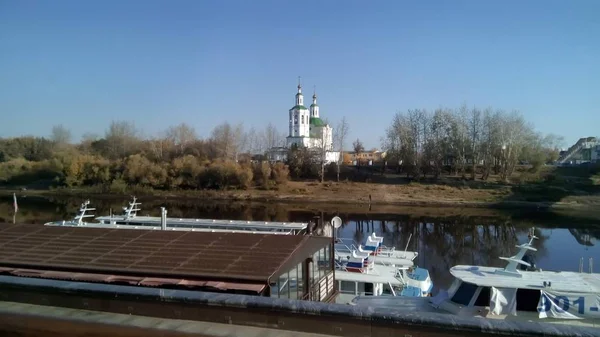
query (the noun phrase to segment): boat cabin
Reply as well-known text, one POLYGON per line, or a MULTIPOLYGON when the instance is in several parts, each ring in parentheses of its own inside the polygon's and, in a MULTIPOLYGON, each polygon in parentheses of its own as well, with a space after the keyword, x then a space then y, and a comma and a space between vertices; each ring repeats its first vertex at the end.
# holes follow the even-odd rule
POLYGON ((456 278, 448 291, 443 291, 431 300, 432 306, 454 314, 469 316, 480 316, 490 318, 501 318, 518 317, 526 319, 548 318, 553 319, 575 319, 600 318, 600 274, 534 270, 532 264, 524 260, 526 251, 535 251, 530 242, 537 237, 531 235, 528 243, 516 246, 521 249, 514 257, 500 258, 509 262, 505 268, 460 265, 452 267, 449 272, 456 278))

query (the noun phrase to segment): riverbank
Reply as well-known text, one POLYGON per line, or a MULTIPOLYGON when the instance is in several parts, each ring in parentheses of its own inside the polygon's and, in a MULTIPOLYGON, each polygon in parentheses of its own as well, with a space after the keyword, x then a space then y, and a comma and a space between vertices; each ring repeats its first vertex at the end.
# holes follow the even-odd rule
MULTIPOLYGON (((372 206, 418 206, 441 207, 532 208, 536 209, 594 207, 600 206, 600 195, 565 189, 547 185, 505 185, 466 181, 454 185, 421 183, 390 184, 346 182, 328 182, 324 183, 292 181, 272 189, 251 188, 246 190, 226 190, 222 191, 206 190, 163 191, 157 190, 128 191, 127 195, 150 196, 168 199, 184 199, 269 202, 288 203, 306 203, 372 206)), ((99 198, 115 196, 92 188, 80 188, 74 189, 60 188, 44 190, 23 190, 1 189, 0 194, 8 195, 16 192, 21 195, 90 197, 99 198)))

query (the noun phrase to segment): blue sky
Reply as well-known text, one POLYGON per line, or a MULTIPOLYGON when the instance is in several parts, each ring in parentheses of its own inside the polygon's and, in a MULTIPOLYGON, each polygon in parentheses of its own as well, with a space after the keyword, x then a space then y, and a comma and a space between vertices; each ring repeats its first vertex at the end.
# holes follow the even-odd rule
POLYGON ((307 1, 268 0, 120 1, 16 1, 0 0, 0 138, 25 134, 48 135, 53 124, 64 124, 77 138, 86 132, 102 134, 112 120, 132 120, 149 136, 181 122, 193 125, 201 136, 207 136, 214 126, 225 121, 261 128, 270 121, 287 133, 287 110, 293 106, 297 76, 301 76, 309 97, 316 84, 322 114, 334 125, 345 115, 350 123, 350 139, 361 138, 367 147, 380 147, 380 138, 395 112, 415 108, 457 107, 463 104, 520 110, 541 132, 562 134, 570 144, 584 136, 600 136, 600 1, 355 1, 351 0, 307 1))

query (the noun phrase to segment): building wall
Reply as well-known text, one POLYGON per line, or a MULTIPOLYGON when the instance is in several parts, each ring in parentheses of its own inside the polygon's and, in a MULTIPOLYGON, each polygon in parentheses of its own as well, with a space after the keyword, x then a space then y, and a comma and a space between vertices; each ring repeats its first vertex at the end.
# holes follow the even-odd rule
POLYGON ((386 152, 376 151, 367 151, 357 154, 354 152, 344 152, 344 164, 350 164, 356 161, 360 160, 361 163, 371 161, 376 162, 383 161, 386 156, 386 152))
POLYGON ((295 145, 303 147, 310 147, 311 143, 311 139, 307 137, 287 137, 287 147, 289 148, 293 146, 291 145, 295 145))
POLYGON ((309 112, 307 109, 302 109, 294 108, 289 111, 289 135, 293 137, 303 137, 301 136, 308 137, 309 135, 309 119, 310 121, 309 112))
POLYGON ((266 154, 267 160, 271 162, 285 161, 287 160, 288 150, 287 148, 283 148, 277 147, 278 148, 273 148, 268 150, 266 154))
POLYGON ((303 262, 294 267, 271 280, 270 287, 270 297, 300 300, 322 301, 334 294, 335 288, 334 286, 332 253, 331 246, 326 246, 314 253, 312 257, 312 262, 307 263, 303 262))
POLYGON ((327 151, 326 154, 325 162, 328 163, 337 163, 339 160, 340 156, 340 152, 338 151, 327 151))

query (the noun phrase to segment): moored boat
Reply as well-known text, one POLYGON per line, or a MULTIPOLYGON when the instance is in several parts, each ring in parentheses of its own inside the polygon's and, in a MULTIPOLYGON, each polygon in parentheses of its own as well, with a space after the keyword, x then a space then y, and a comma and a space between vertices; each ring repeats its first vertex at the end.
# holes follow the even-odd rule
POLYGON ((398 253, 385 256, 377 255, 382 252, 382 239, 374 234, 368 237, 365 246, 370 249, 359 249, 363 246, 358 245, 358 249, 351 249, 345 245, 343 246, 349 250, 338 250, 339 243, 336 247, 336 272, 335 276, 338 287, 339 294, 336 299, 336 303, 348 303, 357 296, 377 297, 382 296, 403 296, 418 297, 429 296, 433 285, 427 269, 415 267, 413 261, 418 254, 415 252, 397 251, 393 248, 384 248, 390 252, 398 253))
MULTIPOLYGON (((289 222, 269 222, 259 221, 229 220, 186 218, 170 218, 166 216, 167 212, 163 207, 161 217, 143 216, 137 216, 141 205, 134 196, 132 201, 127 207, 123 207, 123 214, 111 214, 107 216, 100 216, 95 218, 96 222, 82 222, 77 219, 69 221, 57 221, 48 223, 45 225, 54 226, 84 226, 98 228, 144 229, 150 230, 193 231, 228 232, 238 232, 271 234, 290 235, 305 234, 309 223, 289 222)), ((94 215, 87 215, 84 217, 91 217, 94 215)))
POLYGON ((466 265, 458 265, 451 268, 450 272, 455 279, 449 289, 440 291, 435 297, 421 300, 417 299, 408 301, 402 298, 377 299, 359 296, 353 300, 351 304, 384 307, 399 310, 414 308, 425 308, 424 303, 428 302, 427 312, 433 311, 464 316, 473 316, 494 319, 541 321, 559 324, 570 324, 600 327, 600 274, 592 273, 590 260, 590 272, 548 271, 536 268, 527 253, 536 251, 532 244, 536 238, 535 231, 531 231, 528 242, 516 246, 520 251, 513 257, 500 257, 509 263, 503 268, 466 265))

